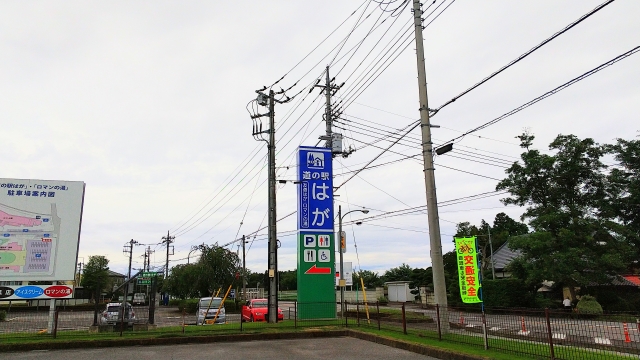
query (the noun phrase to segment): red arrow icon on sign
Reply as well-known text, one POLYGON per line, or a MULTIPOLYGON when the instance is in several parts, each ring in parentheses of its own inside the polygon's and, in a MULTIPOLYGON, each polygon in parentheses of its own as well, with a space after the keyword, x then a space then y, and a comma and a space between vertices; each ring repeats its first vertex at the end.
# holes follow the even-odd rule
POLYGON ((330 267, 324 268, 320 268, 315 265, 312 266, 312 267, 305 272, 305 274, 329 274, 331 273, 331 269, 330 267))

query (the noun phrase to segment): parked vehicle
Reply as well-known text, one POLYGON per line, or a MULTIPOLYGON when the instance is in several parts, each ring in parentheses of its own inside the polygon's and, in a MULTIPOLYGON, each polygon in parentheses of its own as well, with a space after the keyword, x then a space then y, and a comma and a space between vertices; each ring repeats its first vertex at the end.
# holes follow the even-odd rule
POLYGON ((226 315, 224 306, 221 306, 222 302, 222 299, 218 297, 204 297, 199 300, 199 304, 197 312, 197 316, 196 325, 208 325, 216 323, 217 324, 222 324, 226 323, 226 315), (218 309, 220 310, 218 314, 218 309))
MULTIPOLYGON (((115 325, 120 324, 123 320, 120 311, 122 308, 122 303, 108 303, 105 310, 102 313, 99 319, 101 325, 115 325)), ((128 325, 132 325, 137 319, 134 312, 133 308, 130 303, 125 303, 124 310, 124 321, 128 325)))
POLYGON ((136 305, 144 305, 146 301, 146 297, 144 293, 135 293, 133 296, 133 304, 136 305))
MULTIPOLYGON (((266 316, 268 312, 268 299, 251 299, 247 304, 242 307, 241 314, 241 321, 247 321, 251 322, 260 321, 267 321, 266 316)), ((284 316, 282 310, 278 307, 278 317, 277 315, 278 322, 284 320, 284 316)))

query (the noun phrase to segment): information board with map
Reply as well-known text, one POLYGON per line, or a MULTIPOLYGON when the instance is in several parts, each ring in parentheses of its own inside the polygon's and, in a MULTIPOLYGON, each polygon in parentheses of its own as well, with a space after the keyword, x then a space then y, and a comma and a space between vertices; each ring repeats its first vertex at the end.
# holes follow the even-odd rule
POLYGON ((0 178, 0 281, 56 281, 73 280, 76 268, 85 184, 78 181, 59 181, 0 178))

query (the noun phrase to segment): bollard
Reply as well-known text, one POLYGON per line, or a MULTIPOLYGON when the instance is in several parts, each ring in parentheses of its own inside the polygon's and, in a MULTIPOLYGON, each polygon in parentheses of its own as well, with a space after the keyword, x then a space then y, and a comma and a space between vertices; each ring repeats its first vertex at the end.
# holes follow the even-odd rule
POLYGON ((380 314, 379 307, 379 303, 377 300, 376 304, 377 312, 378 330, 382 329, 381 328, 380 314))
POLYGON ((631 341, 628 329, 628 325, 625 321, 625 323, 623 323, 623 327, 625 339, 624 343, 630 343, 631 341))
POLYGON ((464 326, 464 318, 463 313, 461 310, 460 315, 459 324, 462 326, 464 326))
POLYGON ((360 326, 359 311, 359 303, 356 303, 356 312, 357 326, 360 326))
POLYGON ((182 332, 184 335, 185 331, 185 314, 186 314, 185 310, 183 310, 182 319, 183 320, 182 323, 182 332))
POLYGON ((525 333, 527 332, 525 322, 524 316, 521 317, 521 322, 522 332, 525 333))

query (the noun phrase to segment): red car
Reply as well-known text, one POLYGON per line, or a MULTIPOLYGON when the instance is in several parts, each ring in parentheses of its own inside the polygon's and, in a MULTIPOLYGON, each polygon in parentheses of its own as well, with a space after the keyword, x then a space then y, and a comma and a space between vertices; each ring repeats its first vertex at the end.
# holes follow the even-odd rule
MULTIPOLYGON (((249 300, 248 304, 243 306, 241 312, 241 321, 247 321, 251 322, 258 321, 266 321, 265 315, 267 314, 268 310, 268 299, 252 299, 254 300, 249 300)), ((283 321, 284 317, 282 310, 278 307, 278 321, 283 321)))

